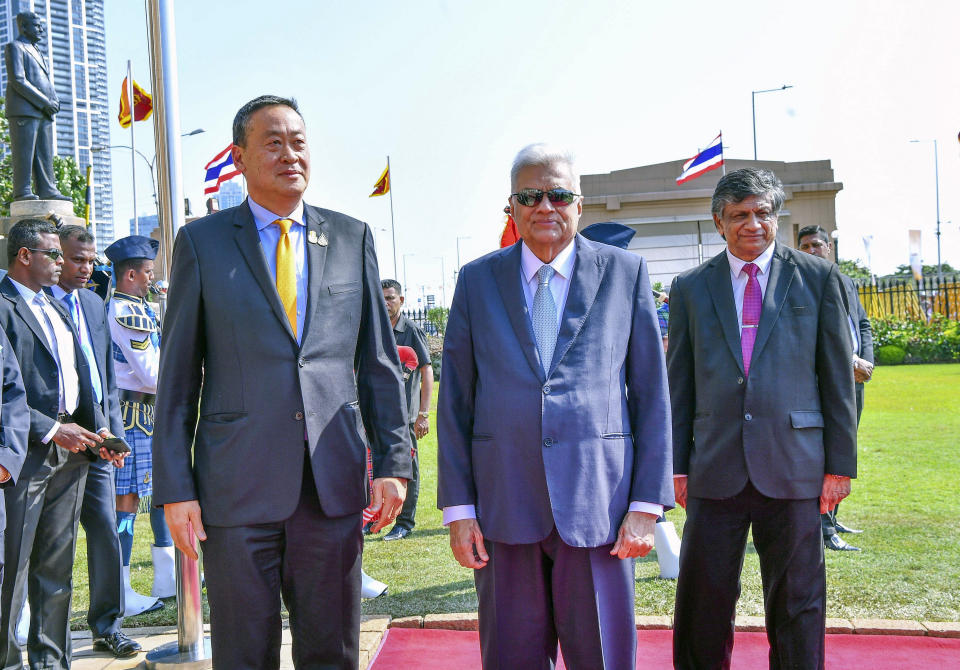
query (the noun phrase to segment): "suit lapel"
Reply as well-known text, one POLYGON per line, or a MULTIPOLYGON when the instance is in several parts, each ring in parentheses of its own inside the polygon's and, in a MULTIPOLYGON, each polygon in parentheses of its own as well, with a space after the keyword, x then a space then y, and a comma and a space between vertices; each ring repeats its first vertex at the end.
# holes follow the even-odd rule
POLYGON ((48 342, 46 334, 39 323, 27 302, 9 279, 5 276, 3 281, 0 285, 0 289, 6 298, 10 300, 14 303, 16 312, 32 332, 37 339, 51 358, 51 359, 56 360, 48 342))
POLYGON ((234 224, 237 228, 235 240, 250 269, 251 273, 277 317, 291 338, 296 340, 291 326, 288 320, 273 279, 270 275, 254 219, 246 201, 236 211, 234 224))
POLYGON ((595 246, 584 238, 578 235, 575 239, 576 249, 576 258, 570 282, 566 303, 560 324, 553 360, 550 371, 555 370, 579 333, 595 300, 605 271, 606 259, 598 253, 595 246))
POLYGON ((744 369, 740 340, 740 335, 735 302, 733 296, 730 266, 725 251, 721 251, 711 262, 705 276, 707 287, 711 295, 715 311, 721 324, 724 337, 732 355, 740 368, 741 373, 744 369))
POLYGON ((329 240, 330 236, 326 230, 329 226, 325 225, 325 220, 318 210, 304 204, 304 215, 307 237, 306 250, 308 273, 307 289, 308 293, 305 317, 301 342, 301 349, 306 344, 307 336, 311 331, 312 320, 320 298, 320 293, 327 250, 327 245, 312 242, 312 240, 329 240))
POLYGON ((770 273, 763 299, 763 303, 761 315, 759 322, 757 336, 752 356, 754 361, 762 350, 770 335, 784 303, 785 297, 794 277, 796 264, 787 257, 780 254, 779 244, 775 249, 770 264, 770 273))
POLYGON ((30 55, 35 60, 39 63, 45 73, 48 73, 48 67, 45 58, 36 45, 26 41, 24 43, 28 45, 25 49, 30 55))
POLYGON ((506 313, 517 338, 519 346, 532 370, 541 381, 545 380, 536 346, 530 318, 524 297, 521 275, 521 243, 516 243, 508 253, 499 257, 491 269, 495 279, 506 313))

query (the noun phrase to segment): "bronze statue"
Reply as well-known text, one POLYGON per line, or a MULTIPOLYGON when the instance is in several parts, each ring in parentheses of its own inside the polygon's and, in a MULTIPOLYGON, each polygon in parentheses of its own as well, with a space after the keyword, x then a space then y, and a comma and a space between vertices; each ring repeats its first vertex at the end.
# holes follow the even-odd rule
POLYGON ((37 44, 44 38, 45 24, 34 12, 21 12, 16 17, 20 36, 5 46, 5 56, 8 80, 6 91, 6 114, 9 124, 13 170, 13 188, 14 200, 72 200, 60 193, 57 187, 53 167, 53 121, 61 106, 50 77, 50 67, 37 44), (36 183, 37 194, 31 189, 31 174, 36 183))

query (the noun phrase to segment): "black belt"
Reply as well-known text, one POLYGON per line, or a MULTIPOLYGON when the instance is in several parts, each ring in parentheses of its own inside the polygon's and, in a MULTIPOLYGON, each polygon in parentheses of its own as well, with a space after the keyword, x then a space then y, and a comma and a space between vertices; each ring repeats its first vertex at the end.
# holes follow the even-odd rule
POLYGON ((151 393, 142 392, 123 389, 119 389, 119 397, 121 401, 132 403, 137 403, 141 404, 154 405, 156 400, 156 395, 151 393))

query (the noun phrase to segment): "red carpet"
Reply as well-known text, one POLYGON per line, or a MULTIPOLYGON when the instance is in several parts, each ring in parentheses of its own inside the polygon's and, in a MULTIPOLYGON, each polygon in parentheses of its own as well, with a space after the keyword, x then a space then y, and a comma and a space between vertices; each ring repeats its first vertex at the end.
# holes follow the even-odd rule
MULTIPOLYGON (((834 634, 826 636, 827 670, 867 669, 872 670, 904 670, 914 668, 930 668, 936 670, 960 669, 960 639, 924 637, 834 634)), ((371 670, 480 670, 478 633, 431 629, 401 629, 388 629, 371 670)), ((669 670, 672 666, 672 630, 638 631, 638 670, 669 670)), ((761 670, 768 667, 766 635, 762 633, 737 633, 732 666, 734 670, 761 670)), ((557 668, 565 668, 561 661, 557 668)))

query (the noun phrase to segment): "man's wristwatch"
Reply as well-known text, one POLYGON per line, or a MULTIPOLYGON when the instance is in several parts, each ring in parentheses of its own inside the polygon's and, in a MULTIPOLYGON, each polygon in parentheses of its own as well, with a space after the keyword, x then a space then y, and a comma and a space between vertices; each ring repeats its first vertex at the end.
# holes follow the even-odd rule
POLYGON ((418 413, 419 416, 425 418, 429 418, 430 415, 429 412, 426 412, 422 411, 418 413))

